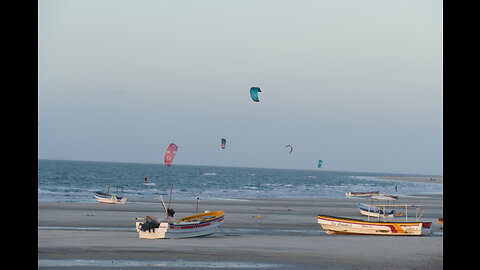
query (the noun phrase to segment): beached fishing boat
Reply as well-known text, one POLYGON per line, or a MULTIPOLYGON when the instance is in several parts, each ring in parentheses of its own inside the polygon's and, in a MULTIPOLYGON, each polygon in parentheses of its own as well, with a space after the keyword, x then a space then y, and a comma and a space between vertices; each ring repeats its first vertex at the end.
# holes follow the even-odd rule
POLYGON ((318 215, 317 218, 318 222, 324 230, 326 234, 349 234, 372 235, 424 235, 431 234, 431 222, 396 222, 374 221, 367 221, 356 219, 323 215, 318 215))
POLYGON ((345 193, 345 196, 350 197, 369 197, 373 195, 379 194, 379 191, 373 191, 371 192, 349 192, 345 193))
POLYGON ((218 227, 223 223, 225 213, 222 211, 214 211, 185 217, 173 220, 166 220, 158 221, 153 217, 147 216, 141 221, 136 223, 136 230, 139 234, 139 238, 150 239, 179 238, 197 237, 209 235, 217 231, 218 227))
POLYGON ((357 203, 357 207, 360 213, 363 215, 371 217, 375 217, 380 218, 380 217, 385 218, 392 218, 395 216, 399 216, 403 213, 398 213, 394 210, 387 210, 384 208, 389 208, 384 206, 383 208, 376 205, 369 205, 365 204, 357 203))
POLYGON ((116 191, 114 194, 110 194, 110 186, 108 186, 108 188, 106 192, 104 190, 95 192, 94 196, 97 201, 101 203, 110 204, 125 204, 127 200, 128 199, 124 196, 120 196, 118 195, 123 194, 123 187, 116 187, 116 191))
MULTIPOLYGON (((165 219, 158 221, 155 217, 147 216, 144 218, 135 218, 135 220, 143 220, 141 221, 136 221, 135 226, 140 238, 149 239, 180 238, 196 237, 209 235, 215 232, 223 222, 225 213, 222 211, 206 211, 203 213, 176 219, 172 219, 176 211, 170 208, 173 186, 170 190, 170 195, 168 203, 168 206, 166 206, 162 196, 159 196, 166 215, 165 219)), ((196 202, 197 203, 196 211, 198 214, 198 205, 201 198, 197 197, 196 202)))

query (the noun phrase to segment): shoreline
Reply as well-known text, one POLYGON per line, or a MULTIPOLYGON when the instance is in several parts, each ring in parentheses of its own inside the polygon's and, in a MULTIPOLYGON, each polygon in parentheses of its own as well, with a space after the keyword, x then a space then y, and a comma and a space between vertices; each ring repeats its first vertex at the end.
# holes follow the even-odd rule
MULTIPOLYGON (((328 214, 347 217, 362 218, 354 203, 369 201, 362 198, 278 198, 227 200, 204 199, 200 203, 198 212, 221 210, 226 213, 222 229, 210 236, 180 239, 140 239, 134 229, 135 218, 151 215, 161 218, 164 214, 161 204, 155 201, 148 203, 127 203, 123 205, 113 205, 93 203, 38 202, 38 253, 39 269, 73 269, 95 269, 109 267, 111 262, 123 269, 154 269, 206 269, 219 268, 240 269, 255 268, 278 269, 399 269, 428 268, 441 269, 443 262, 443 235, 437 218, 443 217, 443 195, 401 196, 398 201, 419 204, 426 210, 420 221, 432 222, 433 236, 384 236, 326 235, 316 221, 317 214, 328 214)), ((176 211, 175 218, 195 214, 195 200, 174 200, 170 206, 176 211)))
POLYGON ((419 177, 402 177, 384 176, 376 176, 377 179, 386 180, 408 181, 416 182, 435 183, 439 183, 443 184, 443 176, 439 176, 419 177))

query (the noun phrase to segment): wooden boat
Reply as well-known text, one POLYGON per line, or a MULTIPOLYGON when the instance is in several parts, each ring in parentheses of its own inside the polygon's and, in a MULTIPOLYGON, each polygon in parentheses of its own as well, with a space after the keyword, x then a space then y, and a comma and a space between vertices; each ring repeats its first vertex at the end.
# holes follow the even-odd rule
POLYGON ((357 219, 338 217, 326 215, 318 215, 317 218, 318 222, 324 230, 326 234, 349 234, 372 235, 424 235, 431 234, 431 222, 396 222, 374 221, 365 221, 357 219))
POLYGON ((147 216, 140 222, 136 222, 136 230, 139 234, 139 238, 150 239, 179 238, 198 237, 208 235, 214 233, 223 222, 225 213, 222 211, 214 211, 185 217, 174 220, 169 220, 167 219, 160 222, 153 217, 147 216))
POLYGON ((104 190, 95 192, 95 198, 98 202, 108 204, 125 204, 127 200, 127 198, 123 196, 119 196, 119 194, 123 194, 123 187, 116 187, 116 191, 114 194, 110 194, 110 186, 108 186, 108 189, 106 193, 104 190))
POLYGON ((379 191, 373 191, 371 192, 349 192, 345 193, 345 196, 350 197, 369 197, 373 195, 379 194, 379 191))
MULTIPOLYGON (((168 206, 166 206, 162 196, 159 196, 166 215, 165 219, 159 222, 155 217, 147 216, 141 221, 137 221, 135 225, 140 238, 149 239, 179 238, 183 238, 205 236, 214 233, 223 222, 225 213, 222 211, 206 211, 203 213, 176 219, 173 219, 175 212, 170 206, 172 195, 173 185, 170 190, 170 198, 169 196, 168 206)), ((197 205, 196 210, 198 213, 198 205, 200 198, 197 196, 197 205)), ((135 220, 142 220, 142 218, 135 218, 135 220)))
POLYGON ((357 203, 357 207, 360 213, 363 215, 371 217, 375 217, 380 218, 378 217, 387 218, 393 218, 395 214, 395 216, 399 216, 403 213, 398 213, 394 210, 388 210, 384 209, 387 207, 382 207, 375 205, 369 205, 365 204, 357 203))

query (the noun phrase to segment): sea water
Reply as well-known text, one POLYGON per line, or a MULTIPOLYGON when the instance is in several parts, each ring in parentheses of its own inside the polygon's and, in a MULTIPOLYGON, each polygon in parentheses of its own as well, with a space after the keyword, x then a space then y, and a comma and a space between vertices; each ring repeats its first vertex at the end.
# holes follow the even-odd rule
POLYGON ((360 192, 377 191, 400 195, 415 194, 443 193, 443 185, 439 183, 430 183, 386 180, 382 180, 381 176, 418 176, 418 175, 348 172, 317 170, 303 170, 207 166, 173 165, 169 167, 159 164, 52 160, 38 160, 38 201, 79 202, 95 202, 94 193, 109 185, 111 191, 115 191, 115 186, 121 186, 125 189, 123 195, 127 197, 129 202, 141 201, 158 200, 159 195, 167 195, 172 186, 175 199, 190 199, 198 197, 202 199, 294 198, 335 198, 344 197, 346 192, 360 192), (144 177, 148 178, 148 185, 144 184, 144 177), (397 192, 393 189, 396 184, 397 192))

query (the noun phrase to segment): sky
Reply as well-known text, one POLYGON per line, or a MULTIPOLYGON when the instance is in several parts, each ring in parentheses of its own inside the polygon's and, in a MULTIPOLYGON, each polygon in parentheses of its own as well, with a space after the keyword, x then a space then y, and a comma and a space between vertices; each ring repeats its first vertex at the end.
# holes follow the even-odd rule
POLYGON ((328 0, 307 1, 257 0, 228 1, 222 0, 193 1, 139 0, 38 0, 38 158, 76 160, 152 163, 162 164, 165 150, 173 141, 179 148, 173 164, 397 173, 416 174, 443 174, 443 70, 442 1, 328 0), (260 102, 253 102, 248 94, 251 86, 261 87, 260 102), (226 149, 219 148, 222 137, 227 139, 226 149), (317 168, 317 160, 323 160, 322 169, 317 168), (289 154, 287 144, 295 149, 289 154))

